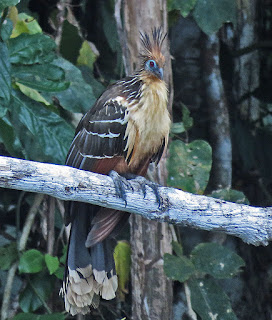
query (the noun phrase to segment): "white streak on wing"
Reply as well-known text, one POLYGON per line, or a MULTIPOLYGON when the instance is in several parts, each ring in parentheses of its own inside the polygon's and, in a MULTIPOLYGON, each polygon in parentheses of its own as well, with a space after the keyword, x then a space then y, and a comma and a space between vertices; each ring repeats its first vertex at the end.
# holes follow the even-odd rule
POLYGON ((117 118, 119 119, 103 120, 97 120, 89 121, 91 124, 96 123, 118 123, 123 124, 127 123, 128 120, 125 118, 117 118))
POLYGON ((90 133, 90 135, 97 136, 101 138, 116 138, 120 136, 120 133, 112 133, 109 129, 108 133, 104 133, 100 134, 95 132, 90 132, 92 131, 87 132, 88 136, 90 133))
POLYGON ((99 159, 112 158, 116 155, 109 156, 107 155, 100 156, 96 156, 88 154, 84 154, 80 152, 80 155, 85 158, 99 159))

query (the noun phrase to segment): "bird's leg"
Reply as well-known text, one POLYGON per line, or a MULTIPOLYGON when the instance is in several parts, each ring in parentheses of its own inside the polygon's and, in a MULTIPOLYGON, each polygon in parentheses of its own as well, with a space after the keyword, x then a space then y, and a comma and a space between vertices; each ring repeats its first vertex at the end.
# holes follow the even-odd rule
POLYGON ((127 205, 126 196, 126 191, 127 189, 131 189, 133 192, 133 189, 130 183, 129 182, 128 183, 126 178, 123 174, 121 175, 116 172, 117 171, 111 170, 109 174, 110 177, 112 178, 117 196, 125 202, 125 205, 127 205))
POLYGON ((113 171, 110 171, 109 175, 113 180, 116 192, 119 198, 123 199, 127 205, 126 198, 126 189, 130 189, 129 188, 133 191, 133 189, 131 185, 127 180, 133 180, 135 181, 139 184, 145 199, 147 191, 146 186, 150 187, 153 191, 155 195, 158 206, 161 207, 162 203, 162 197, 160 196, 159 189, 160 185, 156 183, 150 181, 146 179, 142 176, 140 176, 130 173, 124 173, 121 175, 117 173, 118 172, 111 170, 113 171))

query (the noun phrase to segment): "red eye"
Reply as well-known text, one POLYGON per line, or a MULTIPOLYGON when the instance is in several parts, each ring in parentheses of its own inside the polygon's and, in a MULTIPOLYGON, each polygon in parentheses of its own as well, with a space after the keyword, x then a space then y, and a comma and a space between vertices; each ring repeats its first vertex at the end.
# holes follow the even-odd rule
POLYGON ((155 64, 154 61, 151 60, 149 63, 150 67, 153 68, 155 64))

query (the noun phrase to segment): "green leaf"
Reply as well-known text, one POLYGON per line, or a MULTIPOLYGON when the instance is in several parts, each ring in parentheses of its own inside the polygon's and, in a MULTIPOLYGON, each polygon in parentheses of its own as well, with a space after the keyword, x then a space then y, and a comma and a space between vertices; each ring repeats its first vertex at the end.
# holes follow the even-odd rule
POLYGON ((21 294, 19 300, 19 304, 21 308, 25 312, 32 312, 36 310, 43 305, 43 301, 46 301, 52 293, 53 289, 54 289, 55 279, 44 272, 39 273, 31 276, 28 283, 26 287, 21 294))
POLYGON ((20 91, 28 97, 35 101, 43 103, 47 106, 51 105, 50 104, 37 90, 30 88, 18 82, 15 82, 16 86, 18 87, 20 91))
POLYGON ((15 262, 18 257, 17 250, 17 246, 16 242, 11 242, 11 243, 3 247, 0 247, 0 269, 3 270, 8 270, 11 266, 13 262, 15 262))
POLYGON ((56 272, 59 267, 59 262, 58 257, 54 257, 49 254, 45 254, 45 262, 50 274, 51 275, 56 272))
POLYGON ((191 259, 195 266, 198 272, 209 274, 218 279, 231 278, 242 270, 239 269, 245 265, 243 259, 231 250, 216 243, 201 243, 194 248, 191 254, 192 258, 191 259))
POLYGON ((171 128, 171 133, 174 134, 178 134, 182 133, 186 131, 184 126, 183 122, 175 122, 177 123, 172 123, 171 128))
POLYGON ((14 6, 20 2, 20 0, 1 0, 0 3, 0 11, 4 10, 3 9, 7 7, 14 6))
POLYGON ((107 40, 110 47, 113 52, 118 52, 116 51, 120 50, 120 45, 118 36, 117 31, 116 22, 114 18, 114 13, 108 2, 107 5, 101 6, 102 20, 103 30, 107 40))
POLYGON ((114 253, 115 267, 116 265, 116 271, 118 278, 118 289, 120 296, 121 300, 124 301, 125 297, 125 293, 128 293, 127 286, 129 279, 130 274, 131 258, 131 249, 129 244, 125 241, 118 241, 117 245, 115 246, 114 253))
POLYGON ((182 257, 183 257, 183 249, 181 245, 181 244, 176 241, 172 241, 172 246, 173 250, 177 256, 182 257))
POLYGON ((93 93, 92 87, 85 82, 79 69, 72 64, 63 58, 59 58, 54 60, 53 64, 57 66, 62 68, 65 72, 65 79, 70 82, 69 88, 61 92, 54 93, 54 95, 48 93, 42 92, 41 93, 47 100, 55 98, 59 100, 60 105, 65 109, 72 112, 77 112, 86 113, 91 107, 95 103, 96 99, 93 93))
POLYGON ((89 84, 92 88, 93 93, 96 99, 98 99, 103 92, 105 91, 105 87, 102 83, 95 79, 95 78, 92 71, 89 67, 85 66, 80 66, 77 68, 79 68, 81 72, 83 77, 87 84, 89 84))
POLYGON ((13 316, 12 320, 38 320, 40 316, 40 315, 35 314, 31 313, 21 313, 17 314, 14 318, 13 316))
POLYGON ((63 25, 62 32, 62 36, 59 50, 62 57, 66 59, 75 64, 78 56, 79 51, 83 41, 81 36, 79 32, 78 26, 76 26, 71 23, 67 20, 64 20, 63 25))
POLYGON ((43 315, 40 315, 32 313, 20 313, 16 315, 12 320, 63 320, 66 318, 65 314, 61 313, 55 313, 43 315))
POLYGON ((65 73, 63 69, 51 63, 49 64, 39 64, 20 66, 12 66, 12 74, 15 78, 24 79, 22 80, 27 79, 31 76, 35 76, 35 81, 42 81, 39 78, 55 81, 61 81, 65 80, 65 73))
POLYGON ((168 11, 176 10, 180 11, 181 15, 185 18, 186 18, 194 7, 195 7, 197 0, 168 0, 167 3, 168 11))
POLYGON ((12 102, 10 106, 12 116, 11 123, 16 125, 15 129, 18 136, 25 149, 28 158, 32 160, 41 161, 45 161, 57 163, 64 163, 69 147, 74 135, 74 130, 67 124, 65 120, 55 113, 47 109, 47 108, 23 95, 19 92, 14 91, 12 102), (22 134, 24 130, 24 136, 22 134))
POLYGON ((19 264, 19 269, 20 273, 37 273, 41 271, 43 269, 44 265, 44 258, 43 254, 39 251, 35 249, 31 249, 25 252, 24 252, 20 259, 19 264))
POLYGON ((0 43, 0 105, 5 106, 3 107, 7 106, 10 100, 11 88, 11 68, 8 49, 5 43, 1 42, 0 43))
POLYGON ((65 264, 66 262, 67 253, 68 247, 69 246, 65 245, 62 250, 62 255, 59 260, 61 262, 59 263, 65 264))
POLYGON ((236 26, 237 4, 237 0, 198 0, 193 12, 193 15, 196 22, 201 29, 203 31, 207 34, 210 35, 218 31, 222 25, 226 22, 231 22, 236 26))
POLYGON ((19 141, 14 132, 14 129, 10 122, 6 117, 3 117, 0 121, 0 140, 4 145, 9 154, 14 157, 22 157, 22 152, 21 154, 22 146, 19 141))
POLYGON ((43 64, 39 65, 15 66, 12 67, 12 75, 15 81, 20 83, 28 87, 41 91, 54 92, 63 91, 69 87, 69 82, 64 82, 65 77, 65 73, 63 69, 59 67, 52 64, 43 64))
POLYGON ((185 130, 188 131, 193 125, 193 118, 190 116, 190 112, 186 105, 182 104, 182 119, 184 126, 185 130))
POLYGON ((233 311, 228 297, 220 287, 216 283, 213 279, 189 279, 188 283, 191 293, 191 301, 193 310, 200 316, 202 320, 213 320, 217 319, 224 320, 237 320, 237 318, 233 311))
POLYGON ((232 189, 219 189, 221 190, 216 190, 211 193, 210 196, 215 198, 224 200, 236 203, 245 204, 250 204, 244 193, 240 191, 232 189))
POLYGON ((193 264, 189 259, 184 256, 179 256, 179 257, 166 253, 164 256, 164 269, 165 273, 170 279, 175 280, 182 282, 183 282, 187 280, 195 273, 195 269, 193 264))
POLYGON ((9 47, 10 59, 11 63, 16 64, 20 64, 18 63, 24 64, 45 63, 50 62, 54 59, 55 55, 54 51, 56 47, 55 43, 49 36, 42 34, 36 34, 30 35, 24 33, 15 38, 9 40, 9 47))
POLYGON ((5 19, 0 30, 0 34, 1 38, 4 42, 8 40, 10 38, 13 28, 13 24, 11 20, 7 18, 8 19, 5 19))
POLYGON ((92 71, 93 69, 93 65, 96 60, 98 56, 98 52, 94 52, 94 50, 89 42, 85 40, 82 44, 77 61, 77 65, 83 65, 88 66, 92 71))
POLYGON ((170 143, 169 151, 170 155, 167 164, 169 174, 168 177, 168 186, 179 188, 187 192, 202 194, 204 191, 208 182, 211 167, 212 159, 212 151, 210 145, 205 141, 201 140, 197 140, 187 144, 179 140, 175 140, 170 143))
POLYGON ((49 69, 56 68, 56 74, 58 70, 57 67, 52 67, 52 65, 32 65, 28 68, 27 66, 19 67, 20 71, 15 69, 13 76, 15 81, 20 83, 35 90, 51 92, 56 92, 65 90, 69 88, 70 82, 64 82, 56 80, 49 79, 50 75, 49 73, 46 77, 45 71, 48 67, 48 74, 51 70, 49 69), (40 73, 37 72, 40 70, 40 73))
POLYGON ((42 30, 37 21, 37 20, 30 16, 25 13, 21 13, 17 15, 16 23, 14 28, 12 32, 12 36, 10 37, 14 38, 18 36, 23 33, 31 34, 42 33, 42 30))
POLYGON ((65 269, 63 266, 59 267, 54 273, 54 274, 58 279, 63 280, 65 269))

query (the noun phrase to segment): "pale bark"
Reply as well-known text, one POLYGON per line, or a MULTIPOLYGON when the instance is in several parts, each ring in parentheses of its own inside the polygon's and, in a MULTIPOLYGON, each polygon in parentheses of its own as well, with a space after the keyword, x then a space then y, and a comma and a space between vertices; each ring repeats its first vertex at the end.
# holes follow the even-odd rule
MULTIPOLYGON (((111 177, 77 169, 71 167, 35 162, 0 156, 0 187, 47 194, 63 200, 67 200, 85 202, 114 209, 126 211, 149 219, 206 230, 222 232, 239 237, 245 242, 256 245, 267 245, 272 238, 272 207, 264 208, 233 203, 209 197, 191 194, 177 189, 160 186, 159 191, 161 198, 159 207, 153 191, 147 184, 146 189, 146 196, 143 195, 142 183, 140 184, 138 179, 125 180, 124 186, 127 196, 126 201, 117 197, 113 181, 111 177)), ((143 267, 148 269, 154 261, 158 265, 163 264, 161 259, 154 260, 150 259, 143 267)), ((152 226, 145 232, 153 232, 152 226)), ((163 248, 157 254, 163 255, 163 248)), ((158 242, 163 240, 158 238, 158 242)))

